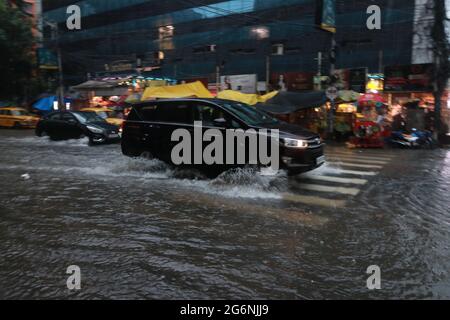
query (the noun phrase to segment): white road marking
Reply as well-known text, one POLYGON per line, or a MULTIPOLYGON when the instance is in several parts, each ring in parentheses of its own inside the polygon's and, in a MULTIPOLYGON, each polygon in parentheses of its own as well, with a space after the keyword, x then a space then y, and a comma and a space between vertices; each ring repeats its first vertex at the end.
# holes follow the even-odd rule
POLYGON ((327 172, 339 174, 349 174, 353 175, 370 176, 375 176, 379 173, 378 172, 368 171, 363 171, 347 170, 335 168, 327 167, 323 168, 324 172, 327 172))
POLYGON ((362 163, 373 164, 377 164, 384 165, 389 163, 391 161, 372 160, 362 159, 355 157, 343 156, 345 157, 337 156, 327 156, 327 159, 330 159, 330 161, 352 161, 362 163))
POLYGON ((353 178, 355 179, 349 178, 343 178, 330 176, 320 175, 311 174, 307 174, 303 176, 307 179, 323 181, 329 182, 333 182, 347 184, 365 185, 365 184, 369 181, 365 179, 361 179, 353 178))
POLYGON ((336 200, 330 199, 314 196, 307 196, 295 194, 287 193, 286 193, 282 195, 283 200, 293 202, 306 204, 311 205, 316 205, 326 207, 337 208, 341 208, 345 207, 347 201, 343 200, 336 200))
POLYGON ((328 161, 328 164, 331 164, 337 166, 348 166, 360 168, 367 168, 371 169, 372 168, 377 169, 381 169, 384 167, 380 165, 376 165, 370 164, 372 165, 366 164, 361 164, 345 162, 332 161, 328 161))
POLYGON ((339 152, 328 152, 330 153, 325 153, 329 156, 345 156, 354 157, 359 159, 372 160, 380 160, 389 161, 393 159, 392 157, 383 155, 379 155, 359 154, 351 153, 339 152))
POLYGON ((333 193, 351 195, 355 196, 359 194, 360 190, 361 189, 353 188, 339 187, 333 186, 329 186, 312 184, 308 184, 300 183, 302 184, 298 184, 298 187, 305 190, 322 192, 333 193))

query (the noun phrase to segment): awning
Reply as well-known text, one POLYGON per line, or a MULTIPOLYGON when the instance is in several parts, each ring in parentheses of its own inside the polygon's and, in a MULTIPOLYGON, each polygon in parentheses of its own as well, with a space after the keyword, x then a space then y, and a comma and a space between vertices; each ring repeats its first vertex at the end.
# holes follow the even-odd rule
POLYGON ((338 100, 344 102, 356 102, 360 98, 361 94, 357 92, 350 90, 341 90, 340 92, 339 90, 339 95, 338 100))
POLYGON ((262 103, 266 102, 278 94, 278 91, 275 91, 262 96, 255 94, 245 94, 238 91, 229 90, 225 90, 218 93, 217 98, 222 99, 235 101, 244 103, 250 105, 255 105, 258 103, 262 103))
POLYGON ((324 91, 315 91, 311 92, 280 92, 266 103, 258 103, 256 107, 264 111, 269 112, 275 114, 287 114, 295 112, 300 110, 314 108, 324 105, 327 101, 326 95, 324 91))
POLYGON ((83 83, 72 87, 72 89, 77 90, 86 90, 90 91, 98 89, 109 89, 118 87, 118 82, 117 80, 105 81, 98 81, 90 80, 88 81, 83 83))
POLYGON ((145 90, 141 100, 143 101, 151 99, 166 98, 166 99, 175 98, 186 98, 190 97, 203 98, 213 98, 213 96, 203 84, 202 82, 198 81, 196 82, 190 83, 172 86, 150 87, 145 90))

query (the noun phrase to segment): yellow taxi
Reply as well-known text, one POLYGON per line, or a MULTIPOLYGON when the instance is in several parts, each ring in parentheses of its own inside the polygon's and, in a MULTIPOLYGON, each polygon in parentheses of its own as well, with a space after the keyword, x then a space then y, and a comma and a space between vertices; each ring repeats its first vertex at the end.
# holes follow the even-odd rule
POLYGON ((3 108, 0 108, 0 127, 19 128, 35 128, 40 118, 37 116, 30 114, 26 109, 15 107, 7 107, 3 108))
POLYGON ((79 111, 90 112, 94 112, 109 123, 120 127, 124 121, 123 119, 119 118, 117 112, 114 111, 106 108, 84 108, 79 111))

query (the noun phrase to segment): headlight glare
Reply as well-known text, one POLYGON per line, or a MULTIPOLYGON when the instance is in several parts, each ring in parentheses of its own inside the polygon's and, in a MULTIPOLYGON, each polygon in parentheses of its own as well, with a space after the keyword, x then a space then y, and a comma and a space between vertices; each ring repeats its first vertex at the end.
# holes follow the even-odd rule
POLYGON ((281 139, 281 140, 284 146, 294 148, 307 148, 308 146, 308 142, 305 140, 294 139, 286 138, 281 139))

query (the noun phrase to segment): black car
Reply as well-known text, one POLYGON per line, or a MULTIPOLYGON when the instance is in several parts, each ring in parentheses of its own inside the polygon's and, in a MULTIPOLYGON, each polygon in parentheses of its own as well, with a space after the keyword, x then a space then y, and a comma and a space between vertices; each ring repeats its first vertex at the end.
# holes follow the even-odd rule
POLYGON ((84 137, 88 137, 91 144, 99 144, 107 142, 111 142, 120 140, 119 128, 116 126, 108 123, 94 112, 57 111, 47 115, 40 120, 36 127, 36 136, 48 136, 53 140, 58 140, 79 139, 84 137))
MULTIPOLYGON (((182 128, 194 132, 194 121, 201 121, 203 131, 210 129, 219 129, 224 137, 226 129, 241 129, 245 130, 254 129, 276 129, 280 130, 279 149, 279 161, 281 168, 287 169, 290 174, 296 174, 312 170, 324 164, 324 155, 323 144, 319 136, 298 126, 279 121, 266 113, 243 103, 218 99, 174 99, 170 100, 159 100, 139 103, 134 105, 128 117, 123 126, 122 143, 122 153, 128 156, 135 157, 144 155, 160 159, 173 164, 171 153, 177 142, 172 142, 172 134, 174 130, 182 128)), ((208 169, 214 167, 222 171, 228 169, 228 165, 208 165, 208 169)))

